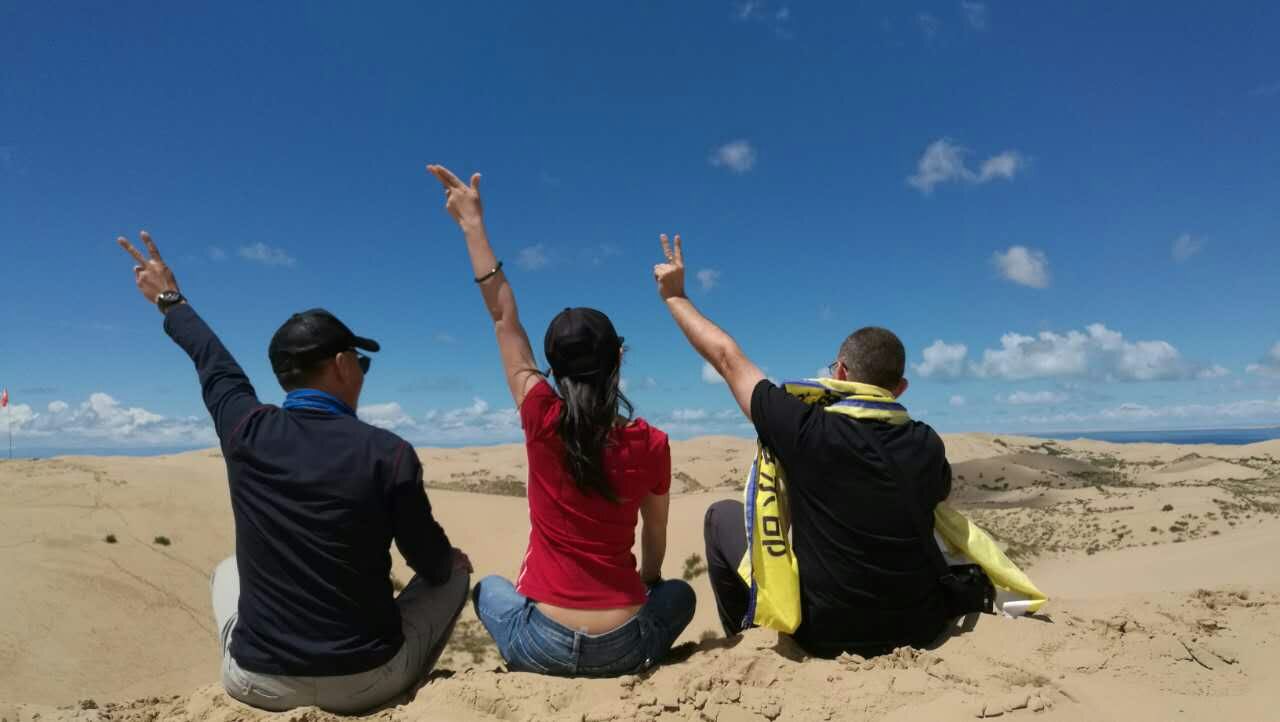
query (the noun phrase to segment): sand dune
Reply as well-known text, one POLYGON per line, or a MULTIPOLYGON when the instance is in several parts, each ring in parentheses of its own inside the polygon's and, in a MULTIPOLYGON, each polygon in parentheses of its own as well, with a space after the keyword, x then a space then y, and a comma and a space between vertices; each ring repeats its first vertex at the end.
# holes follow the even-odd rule
MULTIPOLYGON (((934 649, 872 659, 809 660, 774 633, 758 630, 732 641, 718 638, 713 599, 704 574, 693 579, 700 607, 671 662, 641 679, 562 680, 505 672, 469 609, 439 670, 417 694, 371 716, 382 720, 558 720, 707 719, 711 720, 964 719, 1000 715, 1002 719, 1247 720, 1280 719, 1280 568, 1273 559, 1280 529, 1280 441, 1239 447, 1071 442, 975 434, 946 437, 956 477, 953 501, 999 538, 1053 599, 1040 617, 1016 620, 984 616, 934 649)), ((0 720, 329 720, 317 709, 269 716, 227 699, 216 686, 218 661, 207 595, 207 573, 233 546, 223 463, 215 450, 161 457, 68 458, 0 463, 0 579, 0 720)), ((481 573, 515 573, 528 529, 522 447, 421 450, 433 504, 455 543, 468 550, 481 573)), ((713 500, 735 495, 754 446, 750 440, 713 437, 673 444, 674 491, 667 575, 698 574, 702 512, 713 500)), ((397 559, 395 575, 406 580, 409 573, 397 559)))

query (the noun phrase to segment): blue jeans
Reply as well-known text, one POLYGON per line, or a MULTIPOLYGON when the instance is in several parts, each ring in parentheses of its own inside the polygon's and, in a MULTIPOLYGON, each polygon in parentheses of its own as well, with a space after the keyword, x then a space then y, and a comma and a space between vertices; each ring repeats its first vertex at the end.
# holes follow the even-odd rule
POLYGON ((665 580, 650 587, 646 603, 633 618, 614 630, 594 635, 570 629, 545 616, 531 600, 519 594, 507 579, 489 575, 474 586, 473 597, 476 614, 494 640, 509 669, 558 676, 610 677, 639 672, 659 663, 694 616, 696 597, 690 585, 680 580, 665 580))

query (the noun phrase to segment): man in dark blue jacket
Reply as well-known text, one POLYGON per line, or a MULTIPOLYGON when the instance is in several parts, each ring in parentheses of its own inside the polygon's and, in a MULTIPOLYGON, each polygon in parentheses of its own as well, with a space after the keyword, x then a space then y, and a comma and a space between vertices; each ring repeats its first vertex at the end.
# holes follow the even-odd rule
POLYGON ((222 682, 230 696, 259 708, 278 711, 311 704, 336 713, 361 712, 390 700, 424 679, 440 655, 467 597, 471 565, 465 554, 453 547, 433 515, 423 487, 421 463, 411 446, 394 434, 359 421, 354 411, 371 360, 357 350, 378 351, 377 342, 357 336, 330 313, 317 308, 290 317, 271 339, 269 353, 274 372, 287 394, 283 407, 263 404, 235 359, 182 296, 175 279, 147 232, 140 234, 149 259, 122 237, 117 241, 138 262, 134 269, 138 289, 163 313, 165 331, 193 360, 225 459, 235 522, 236 554, 219 564, 212 579, 213 607, 222 647, 222 682), (392 539, 416 575, 397 597, 390 583, 392 539))

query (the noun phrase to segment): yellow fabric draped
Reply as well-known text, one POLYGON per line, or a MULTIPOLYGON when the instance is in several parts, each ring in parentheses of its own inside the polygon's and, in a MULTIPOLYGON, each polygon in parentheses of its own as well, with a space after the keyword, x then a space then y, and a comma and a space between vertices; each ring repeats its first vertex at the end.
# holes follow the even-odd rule
MULTIPOLYGON (((739 576, 751 587, 750 603, 742 626, 754 624, 786 633, 792 633, 801 623, 799 573, 791 542, 785 471, 769 449, 758 441, 756 456, 750 469, 744 491, 745 520, 748 548, 738 569, 739 576)), ((983 568, 996 587, 1031 600, 1029 611, 1035 612, 1047 599, 1015 564, 1005 556, 987 533, 944 502, 935 507, 935 528, 953 552, 965 556, 983 568)), ((908 423, 910 419, 906 410, 889 391, 874 385, 823 378, 783 383, 782 389, 807 403, 822 405, 826 412, 897 425, 908 423)))

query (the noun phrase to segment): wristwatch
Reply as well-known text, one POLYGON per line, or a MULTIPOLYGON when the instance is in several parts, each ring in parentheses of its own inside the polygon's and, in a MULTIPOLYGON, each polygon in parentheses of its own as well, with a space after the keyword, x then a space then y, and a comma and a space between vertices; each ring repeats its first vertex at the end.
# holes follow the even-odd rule
POLYGON ((163 313, 167 312, 170 308, 185 301, 185 297, 178 291, 174 290, 166 290, 157 295, 155 303, 158 309, 163 313))

